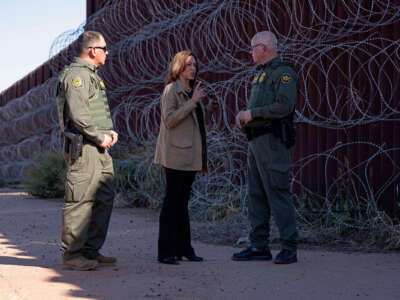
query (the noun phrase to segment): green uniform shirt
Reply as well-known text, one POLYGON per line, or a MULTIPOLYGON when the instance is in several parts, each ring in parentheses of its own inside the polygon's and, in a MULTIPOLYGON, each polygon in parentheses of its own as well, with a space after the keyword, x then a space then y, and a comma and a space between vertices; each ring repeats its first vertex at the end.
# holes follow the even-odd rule
POLYGON ((252 82, 251 95, 247 107, 251 112, 253 120, 246 125, 250 127, 258 127, 268 122, 268 120, 282 118, 288 115, 294 110, 298 86, 298 75, 291 62, 282 60, 280 57, 276 57, 264 65, 263 65, 261 70, 257 73, 252 82))
POLYGON ((59 111, 60 125, 63 131, 65 119, 71 120, 75 129, 82 133, 88 139, 98 145, 102 144, 104 137, 104 132, 113 129, 112 121, 106 95, 104 83, 97 73, 97 67, 83 59, 76 57, 73 62, 62 71, 59 77, 57 92, 57 103, 59 111))

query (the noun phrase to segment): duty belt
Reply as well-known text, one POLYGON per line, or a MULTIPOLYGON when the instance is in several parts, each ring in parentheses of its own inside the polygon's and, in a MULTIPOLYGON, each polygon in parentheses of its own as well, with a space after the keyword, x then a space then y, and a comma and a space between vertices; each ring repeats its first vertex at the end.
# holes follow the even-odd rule
POLYGON ((268 125, 269 126, 255 127, 257 128, 247 127, 244 128, 248 141, 250 141, 255 138, 259 136, 272 133, 272 126, 268 125))

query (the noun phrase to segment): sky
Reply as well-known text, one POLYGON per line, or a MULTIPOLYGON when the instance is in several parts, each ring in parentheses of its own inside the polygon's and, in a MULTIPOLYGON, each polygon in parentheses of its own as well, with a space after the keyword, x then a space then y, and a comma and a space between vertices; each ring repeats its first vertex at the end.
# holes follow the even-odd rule
POLYGON ((0 35, 3 41, 0 47, 0 92, 4 90, 48 60, 51 46, 54 40, 65 31, 78 28, 86 19, 86 0, 0 0, 0 35))

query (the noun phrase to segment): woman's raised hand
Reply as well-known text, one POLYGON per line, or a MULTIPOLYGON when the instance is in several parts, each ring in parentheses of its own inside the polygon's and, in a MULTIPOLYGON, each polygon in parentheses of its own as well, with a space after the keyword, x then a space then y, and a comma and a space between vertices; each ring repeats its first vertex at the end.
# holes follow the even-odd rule
POLYGON ((195 88, 193 94, 192 98, 195 103, 198 103, 204 96, 205 95, 203 90, 200 88, 201 84, 201 82, 200 82, 198 83, 197 83, 195 88))

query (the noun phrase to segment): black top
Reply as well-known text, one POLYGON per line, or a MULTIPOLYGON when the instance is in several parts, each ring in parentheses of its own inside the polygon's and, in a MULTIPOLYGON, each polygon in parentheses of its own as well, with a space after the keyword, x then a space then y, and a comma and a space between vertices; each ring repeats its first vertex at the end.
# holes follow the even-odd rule
MULTIPOLYGON (((202 148, 202 169, 205 170, 207 166, 207 158, 206 139, 205 125, 204 118, 202 108, 199 102, 196 104, 196 108, 195 111, 199 126, 201 138, 202 148)), ((193 90, 189 92, 186 92, 189 98, 192 98, 193 94, 193 90)))

